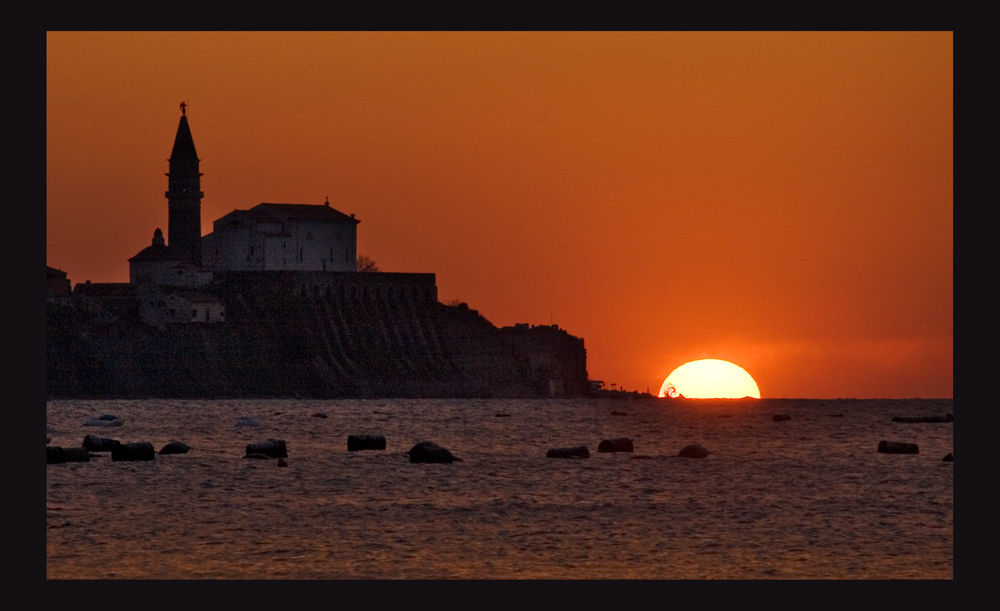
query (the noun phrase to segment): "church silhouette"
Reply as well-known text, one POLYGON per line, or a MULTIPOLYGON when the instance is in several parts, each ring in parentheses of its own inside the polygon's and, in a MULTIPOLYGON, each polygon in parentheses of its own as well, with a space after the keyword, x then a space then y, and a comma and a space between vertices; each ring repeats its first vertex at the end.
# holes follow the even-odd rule
POLYGON ((584 342, 554 325, 519 324, 498 328, 466 304, 439 303, 435 274, 357 271, 357 218, 332 208, 328 200, 321 204, 262 203, 245 210, 234 210, 213 222, 213 232, 201 236, 202 173, 184 105, 168 163, 168 235, 155 228, 151 244, 129 259, 129 283, 77 283, 69 294, 65 275, 49 267, 47 392, 50 398, 425 397, 541 397, 580 396, 589 393, 584 342))

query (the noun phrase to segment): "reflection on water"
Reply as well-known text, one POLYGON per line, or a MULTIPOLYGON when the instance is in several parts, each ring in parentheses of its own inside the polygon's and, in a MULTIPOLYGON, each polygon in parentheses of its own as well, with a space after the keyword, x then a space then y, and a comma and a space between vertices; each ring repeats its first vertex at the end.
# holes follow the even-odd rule
POLYGON ((867 401, 845 400, 642 401, 604 400, 102 401, 52 401, 47 404, 47 432, 51 445, 78 446, 86 434, 153 443, 157 450, 173 439, 189 444, 190 453, 159 456, 151 462, 113 462, 106 453, 89 462, 47 465, 47 577, 52 578, 376 578, 751 579, 778 578, 953 578, 953 464, 940 459, 953 450, 953 424, 893 424, 891 417, 952 414, 952 400, 867 401), (452 464, 411 464, 406 453, 415 442, 433 440, 463 460, 452 464), (246 445, 273 438, 287 441, 287 465, 243 458, 246 445), (348 434, 384 434, 386 450, 347 452, 348 434), (875 450, 880 439, 918 443, 919 455, 881 455, 875 450), (590 459, 545 459, 548 448, 588 445, 590 459), (596 453, 600 440, 631 437, 635 454, 596 453), (105 413, 124 419, 122 427, 96 429, 82 424, 105 413), (706 459, 678 458, 680 448, 698 442, 712 452, 706 459), (236 426, 242 416, 255 420, 258 426, 236 426), (792 419, 774 423, 773 414, 790 414, 792 419))

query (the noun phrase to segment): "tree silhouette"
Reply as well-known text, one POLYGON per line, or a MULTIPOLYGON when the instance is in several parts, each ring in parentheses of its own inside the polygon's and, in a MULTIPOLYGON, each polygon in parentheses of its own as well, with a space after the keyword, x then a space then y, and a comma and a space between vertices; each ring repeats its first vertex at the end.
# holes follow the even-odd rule
POLYGON ((357 272, 380 272, 381 270, 374 259, 367 255, 359 255, 357 259, 357 272))

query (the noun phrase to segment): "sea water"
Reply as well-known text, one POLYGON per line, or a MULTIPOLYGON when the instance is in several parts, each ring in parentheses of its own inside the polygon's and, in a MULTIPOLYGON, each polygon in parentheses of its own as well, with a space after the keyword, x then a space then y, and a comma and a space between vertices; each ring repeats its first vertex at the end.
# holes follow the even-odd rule
POLYGON ((46 575, 55 579, 953 579, 953 463, 941 459, 953 451, 953 423, 892 423, 892 416, 940 416, 953 412, 953 400, 657 400, 627 395, 620 399, 482 400, 390 400, 48 401, 46 427, 51 446, 80 446, 86 434, 162 446, 173 439, 187 443, 191 451, 144 462, 112 461, 109 454, 95 454, 90 462, 46 465, 46 575), (410 464, 406 451, 425 439, 446 447, 462 461, 448 464, 410 464), (245 458, 246 444, 282 438, 289 452, 285 462, 245 458), (386 450, 346 451, 351 434, 384 434, 386 450), (587 445, 591 458, 546 459, 549 448, 587 445), (630 437, 634 453, 597 453, 601 439, 630 437), (920 454, 878 454, 880 440, 916 443, 920 454), (123 419, 120 427, 96 428, 83 423, 106 413, 123 419), (679 450, 696 442, 711 452, 703 459, 677 457, 679 450), (237 424, 250 417, 258 426, 237 424), (776 423, 775 414, 792 416, 776 423))

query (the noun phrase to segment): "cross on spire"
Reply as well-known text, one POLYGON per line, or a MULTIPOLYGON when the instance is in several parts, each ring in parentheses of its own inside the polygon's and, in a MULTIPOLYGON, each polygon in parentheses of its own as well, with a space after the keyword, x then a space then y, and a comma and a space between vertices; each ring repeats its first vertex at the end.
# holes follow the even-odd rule
POLYGON ((182 101, 180 104, 180 108, 182 112, 182 116, 186 116, 186 103, 182 101))

